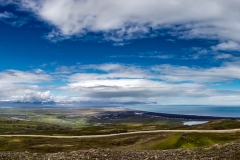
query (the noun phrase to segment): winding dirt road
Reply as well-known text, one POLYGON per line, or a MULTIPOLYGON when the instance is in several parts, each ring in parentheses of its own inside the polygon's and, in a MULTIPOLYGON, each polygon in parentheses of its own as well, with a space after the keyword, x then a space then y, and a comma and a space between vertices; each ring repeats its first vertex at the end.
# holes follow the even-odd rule
POLYGON ((226 130, 161 130, 143 131, 130 132, 124 133, 109 134, 103 135, 95 135, 77 136, 60 136, 42 135, 0 135, 0 137, 27 137, 44 138, 69 138, 67 139, 76 138, 95 138, 110 137, 124 135, 142 134, 151 133, 233 133, 240 132, 240 129, 230 129, 226 130))

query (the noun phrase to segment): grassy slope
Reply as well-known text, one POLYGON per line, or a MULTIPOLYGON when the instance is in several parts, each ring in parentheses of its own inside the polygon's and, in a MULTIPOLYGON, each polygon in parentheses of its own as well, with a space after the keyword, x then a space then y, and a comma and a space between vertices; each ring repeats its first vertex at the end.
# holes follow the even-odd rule
POLYGON ((224 134, 216 134, 210 133, 212 134, 206 133, 190 133, 186 134, 182 133, 175 133, 168 136, 168 137, 164 139, 156 140, 140 145, 135 148, 140 149, 168 149, 187 148, 191 148, 198 147, 207 146, 215 144, 222 144, 234 141, 240 139, 240 135, 238 133, 224 134))
POLYGON ((6 118, 1 118, 0 121, 0 134, 50 134, 55 132, 60 133, 68 133, 72 131, 72 129, 68 127, 64 127, 62 126, 49 124, 40 122, 26 121, 19 121, 6 118))
POLYGON ((0 134, 31 134, 58 135, 87 135, 104 134, 119 133, 135 131, 148 130, 165 129, 169 129, 169 126, 165 125, 149 125, 145 124, 141 125, 131 124, 116 125, 98 126, 93 126, 78 128, 72 128, 56 125, 39 122, 27 121, 17 121, 9 119, 3 118, 1 119, 0 120, 0 134))
MULTIPOLYGON (((154 133, 156 134, 127 135, 108 138, 74 139, 65 139, 43 138, 10 137, 6 138, 0 137, 0 151, 21 151, 44 152, 49 152, 72 151, 81 149, 100 148, 131 149, 165 149, 188 148, 199 147, 230 142, 240 139, 240 134, 238 133, 219 134, 207 133, 154 133)), ((104 134, 144 130, 167 129, 171 129, 172 126, 160 125, 122 125, 100 126, 82 127, 84 128, 75 129, 54 125, 44 123, 28 121, 16 121, 8 119, 0 119, 0 134, 37 134, 60 135, 83 135, 104 134)), ((218 120, 216 121, 211 121, 205 124, 193 126, 187 126, 175 127, 175 129, 225 129, 240 128, 240 121, 236 120, 218 120)))
POLYGON ((119 136, 108 138, 97 138, 75 139, 63 139, 45 138, 11 137, 6 138, 0 137, 0 151, 19 151, 42 152, 68 152, 76 150, 96 148, 107 148, 125 150, 137 150, 148 149, 161 150, 181 148, 189 148, 207 146, 215 144, 222 144, 240 139, 240 135, 236 133, 232 134, 217 134, 195 133, 188 134, 178 133, 166 133, 162 134, 153 134, 131 135, 119 136))

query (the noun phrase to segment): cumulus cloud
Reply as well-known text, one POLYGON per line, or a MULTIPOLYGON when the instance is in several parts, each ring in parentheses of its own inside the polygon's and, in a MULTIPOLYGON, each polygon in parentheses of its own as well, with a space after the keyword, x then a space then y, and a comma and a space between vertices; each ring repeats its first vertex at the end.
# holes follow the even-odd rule
POLYGON ((52 96, 51 97, 50 91, 41 92, 35 91, 24 91, 26 92, 21 95, 13 96, 12 96, 10 100, 13 101, 28 102, 45 102, 50 101, 52 96))
MULTIPOLYGON (((51 25, 55 28, 45 37, 55 41, 74 36, 83 36, 90 32, 99 33, 103 33, 104 40, 113 41, 119 44, 124 44, 124 41, 134 39, 152 36, 157 36, 162 34, 166 34, 166 29, 169 29, 169 34, 179 37, 186 38, 201 38, 223 40, 231 40, 240 43, 240 37, 238 36, 240 25, 239 19, 240 13, 240 6, 238 0, 233 0, 229 1, 223 0, 204 0, 200 1, 184 0, 130 0, 113 1, 111 0, 101 0, 97 1, 91 0, 57 0, 43 0, 39 1, 33 0, 21 0, 16 2, 22 10, 33 12, 38 18, 49 23, 51 25), (165 28, 164 32, 160 31, 165 28)), ((13 1, 8 2, 13 4, 13 1)))
POLYGON ((228 42, 224 42, 212 47, 213 50, 219 50, 234 51, 240 51, 240 44, 236 42, 232 41, 226 41, 228 42))
POLYGON ((13 84, 15 83, 1 84, 0 82, 0 89, 1 87, 0 94, 0 101, 11 101, 30 102, 37 102, 35 101, 41 102, 46 101, 50 101, 52 96, 51 97, 50 91, 47 90, 36 85, 28 84, 13 84))
POLYGON ((48 101, 52 98, 51 97, 50 91, 47 90, 42 87, 40 87, 36 84, 41 83, 48 82, 52 80, 52 77, 44 72, 43 70, 37 69, 35 70, 29 71, 9 70, 4 71, 0 72, 0 89, 1 87, 0 94, 0 100, 19 101, 23 102, 36 101, 48 101))

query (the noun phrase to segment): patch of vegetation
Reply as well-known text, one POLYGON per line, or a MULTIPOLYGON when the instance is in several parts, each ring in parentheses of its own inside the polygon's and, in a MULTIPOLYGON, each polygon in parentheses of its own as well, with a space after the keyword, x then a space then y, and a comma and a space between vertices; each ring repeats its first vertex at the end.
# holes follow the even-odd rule
POLYGON ((31 121, 41 122, 46 123, 59 125, 63 126, 67 126, 73 128, 77 128, 86 126, 90 126, 89 122, 88 124, 88 119, 86 118, 80 118, 70 119, 59 116, 48 114, 49 115, 45 114, 46 115, 43 115, 36 117, 31 118, 31 121))
POLYGON ((215 144, 222 144, 235 141, 240 139, 240 135, 238 133, 226 134, 217 134, 195 133, 190 133, 186 134, 182 133, 157 133, 153 134, 145 134, 125 135, 110 137, 97 138, 67 139, 45 138, 19 137, 10 137, 0 138, 0 151, 19 151, 42 152, 46 153, 53 152, 69 152, 77 150, 97 149, 98 148, 105 149, 109 148, 113 149, 128 150, 164 150, 169 149, 190 148, 208 146, 215 144))
POLYGON ((15 120, 8 118, 0 118, 0 134, 49 134, 49 135, 55 132, 56 133, 68 133, 72 131, 72 129, 68 127, 64 127, 62 126, 49 124, 45 123, 29 121, 15 120))
POLYGON ((237 133, 219 133, 221 134, 213 133, 174 133, 163 139, 155 140, 151 142, 149 142, 143 145, 138 146, 139 149, 156 149, 160 150, 165 149, 169 149, 188 148, 193 148, 198 147, 209 146, 215 144, 222 144, 234 141, 240 139, 240 135, 237 133))
POLYGON ((150 130, 169 129, 169 126, 165 125, 157 125, 137 124, 129 124, 117 125, 95 126, 91 126, 78 128, 74 128, 66 127, 58 125, 51 124, 39 122, 31 121, 13 120, 9 118, 0 118, 0 134, 26 134, 53 135, 66 135, 70 136, 91 135, 101 135, 105 134, 122 133, 136 131, 150 130))
POLYGON ((72 151, 85 149, 100 148, 117 148, 125 146, 133 145, 133 144, 137 143, 138 140, 144 137, 146 137, 146 135, 132 135, 130 136, 122 136, 107 138, 95 138, 73 139, 64 139, 46 138, 42 138, 20 137, 14 137, 0 138, 0 151, 21 151, 40 152, 68 152, 72 151))
POLYGON ((164 139, 160 138, 161 139, 156 139, 153 141, 147 142, 149 143, 145 143, 142 145, 140 145, 136 148, 139 149, 159 149, 157 150, 166 149, 170 149, 174 148, 174 146, 177 142, 181 136, 181 134, 177 134, 177 133, 175 134, 170 134, 166 137, 164 139))
POLYGON ((183 134, 179 139, 175 146, 177 147, 175 148, 189 148, 206 146, 216 144, 222 144, 226 143, 240 139, 240 135, 237 133, 219 133, 221 134, 213 133, 191 133, 189 134, 183 134))

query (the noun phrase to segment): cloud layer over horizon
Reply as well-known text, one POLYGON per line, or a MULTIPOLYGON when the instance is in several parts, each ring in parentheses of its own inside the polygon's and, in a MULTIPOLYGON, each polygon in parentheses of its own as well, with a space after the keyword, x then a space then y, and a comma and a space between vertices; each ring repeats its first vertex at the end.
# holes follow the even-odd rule
POLYGON ((238 97, 240 94, 240 90, 218 90, 210 87, 225 85, 223 84, 240 79, 240 68, 238 64, 225 64, 221 66, 207 69, 191 68, 184 66, 158 65, 143 68, 139 66, 119 64, 110 64, 92 65, 75 65, 75 72, 63 72, 68 68, 62 66, 57 67, 55 72, 46 73, 41 70, 27 71, 26 72, 14 70, 0 72, 0 83, 1 89, 0 93, 2 101, 38 102, 59 101, 87 101, 110 102, 120 103, 133 102, 155 102, 159 104, 184 104, 187 102, 191 104, 234 104, 238 104, 238 97), (47 81, 50 82, 61 77, 64 77, 65 84, 60 86, 54 86, 50 84, 49 86, 41 86, 41 84, 47 81), (63 92, 64 94, 58 95, 54 95, 55 92, 63 92), (90 73, 85 72, 90 69, 94 71, 90 73), (224 99, 219 103, 219 100, 224 97, 224 99))

